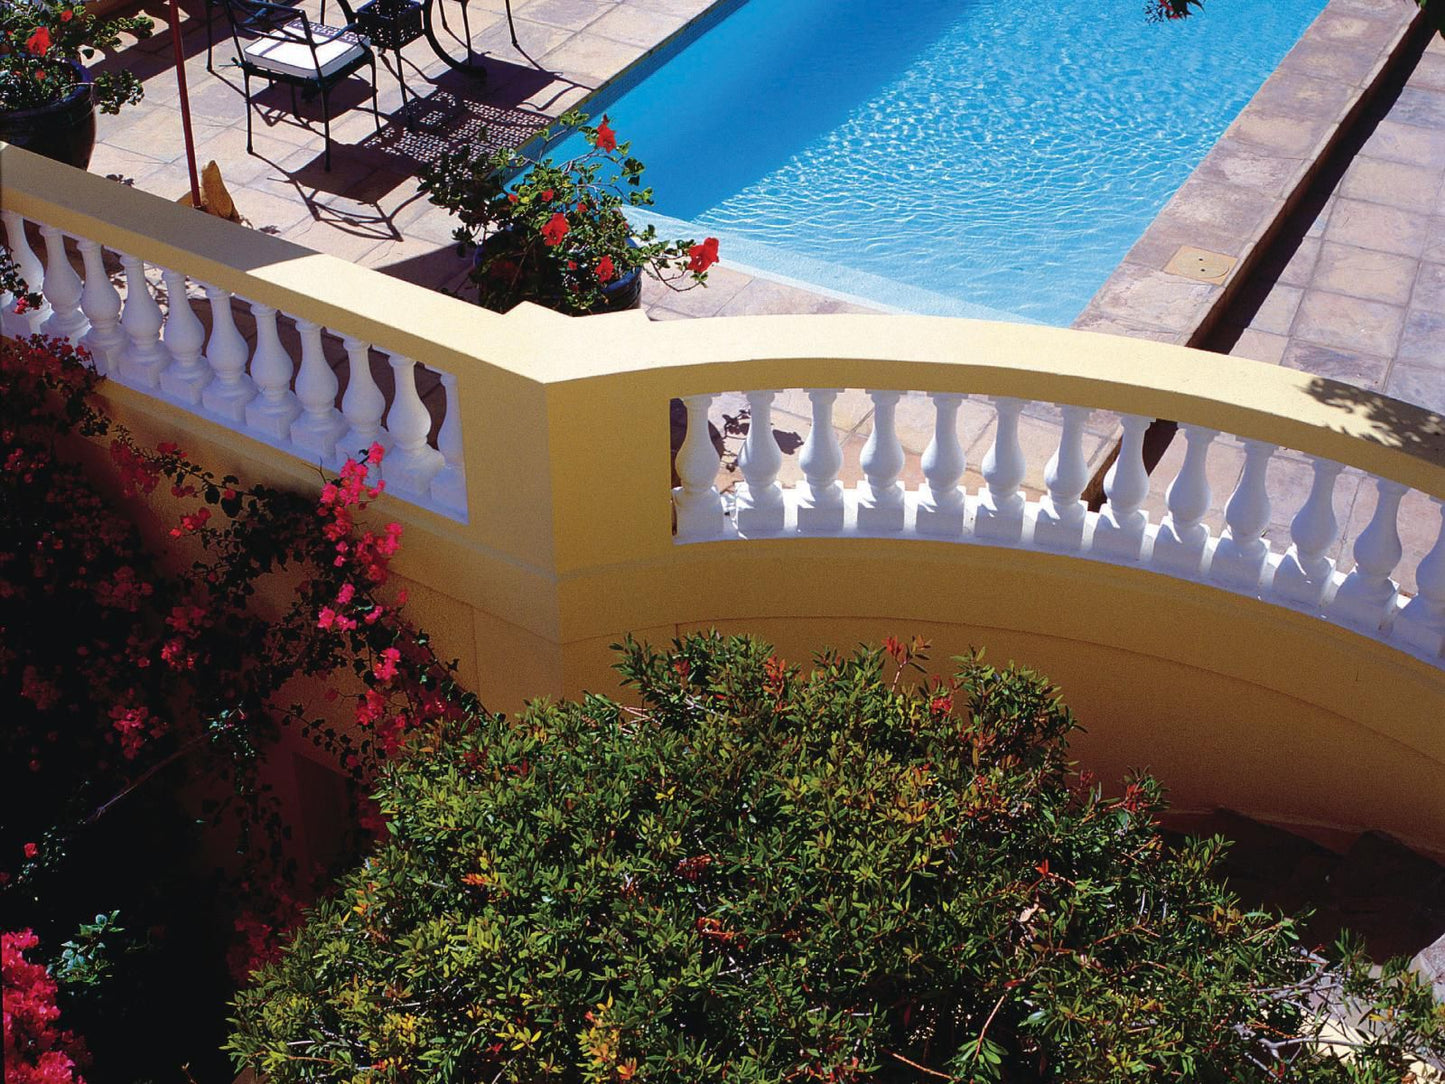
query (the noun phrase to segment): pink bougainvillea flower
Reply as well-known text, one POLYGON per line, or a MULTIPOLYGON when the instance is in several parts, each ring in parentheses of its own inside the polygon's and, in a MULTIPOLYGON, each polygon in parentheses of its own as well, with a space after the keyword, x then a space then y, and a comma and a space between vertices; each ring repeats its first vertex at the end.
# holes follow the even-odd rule
POLYGON ((559 212, 554 214, 541 231, 545 243, 550 247, 554 247, 560 244, 569 231, 569 226, 565 216, 559 212))
POLYGON ((51 45, 51 40, 48 28, 42 26, 35 29, 26 42, 26 50, 33 55, 42 56, 47 53, 51 45))
POLYGON ((616 149, 617 143, 616 134, 608 124, 608 119, 605 114, 598 127, 596 137, 596 145, 599 149, 610 152, 616 149))
POLYGON ((695 273, 702 273, 718 261, 718 239, 714 237, 708 237, 703 243, 690 246, 688 252, 689 258, 688 271, 695 273))
POLYGON ((38 848, 36 844, 32 842, 26 842, 23 847, 24 856, 28 859, 34 859, 38 852, 38 848))
POLYGON ((598 263, 596 267, 595 272, 598 281, 604 283, 609 281, 615 277, 615 270, 611 256, 604 256, 598 263))

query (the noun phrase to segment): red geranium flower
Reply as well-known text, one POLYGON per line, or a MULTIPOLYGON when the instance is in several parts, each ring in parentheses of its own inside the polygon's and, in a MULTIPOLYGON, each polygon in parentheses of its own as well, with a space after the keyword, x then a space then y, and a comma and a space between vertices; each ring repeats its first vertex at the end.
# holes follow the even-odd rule
POLYGON ((702 243, 691 246, 688 251, 689 257, 688 271, 695 273, 702 273, 718 261, 718 239, 714 237, 709 237, 702 243))
POLYGON ((605 114, 597 130, 596 145, 600 150, 611 151, 615 150, 617 145, 616 134, 608 125, 608 119, 605 114))
POLYGON ((541 231, 545 243, 550 247, 554 247, 560 244, 565 236, 569 231, 569 226, 565 216, 559 212, 554 214, 541 231))
POLYGON ((612 279, 615 275, 615 269, 610 256, 604 256, 597 265, 595 273, 598 281, 604 283, 612 279))
POLYGON ((72 9, 65 9, 60 15, 60 21, 65 22, 69 22, 73 17, 74 13, 72 9))
POLYGON ((48 28, 39 26, 27 39, 26 46, 27 51, 36 56, 42 56, 48 51, 51 45, 51 40, 48 28))

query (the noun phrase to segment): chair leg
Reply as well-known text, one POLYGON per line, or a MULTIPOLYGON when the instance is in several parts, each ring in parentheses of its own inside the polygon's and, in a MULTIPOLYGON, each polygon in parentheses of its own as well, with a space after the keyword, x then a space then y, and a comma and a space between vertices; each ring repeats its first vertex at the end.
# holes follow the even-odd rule
POLYGON ((207 70, 213 73, 213 11, 214 5, 213 0, 204 0, 206 19, 207 45, 207 70))
POLYGON ((324 158, 324 172, 330 172, 331 166, 331 147, 329 101, 329 94, 324 85, 321 91, 325 147, 324 158))
POLYGON ((371 62, 373 110, 377 133, 380 133, 381 127, 377 86, 377 68, 374 58, 371 62))
POLYGON ((253 107, 251 97, 249 72, 243 70, 244 92, 246 104, 247 146, 248 154, 254 154, 253 146, 252 121, 252 111, 253 107))

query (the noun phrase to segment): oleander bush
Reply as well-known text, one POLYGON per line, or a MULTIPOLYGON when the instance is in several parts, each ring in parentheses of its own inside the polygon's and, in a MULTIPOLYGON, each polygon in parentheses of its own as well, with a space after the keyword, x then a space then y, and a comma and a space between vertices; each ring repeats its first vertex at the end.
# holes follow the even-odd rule
POLYGON ((1066 739, 1077 724, 1051 688, 1035 674, 964 659, 952 683, 912 681, 921 644, 822 656, 808 672, 788 667, 759 641, 694 636, 663 652, 627 642, 618 665, 640 708, 599 697, 533 706, 517 719, 476 713, 424 752, 384 769, 378 790, 389 833, 237 1000, 230 1051, 270 1081, 664 1082, 911 1081, 1405 1081, 1413 1059, 1445 1052, 1443 1012, 1398 962, 1372 980, 1359 952, 1345 943, 1327 957, 1301 948, 1297 920, 1244 910, 1213 874, 1226 845, 1216 838, 1169 850, 1155 825, 1163 803, 1158 783, 1140 775, 1110 798, 1069 763, 1066 739), (1322 1045, 1330 1009, 1369 1021, 1322 1045))

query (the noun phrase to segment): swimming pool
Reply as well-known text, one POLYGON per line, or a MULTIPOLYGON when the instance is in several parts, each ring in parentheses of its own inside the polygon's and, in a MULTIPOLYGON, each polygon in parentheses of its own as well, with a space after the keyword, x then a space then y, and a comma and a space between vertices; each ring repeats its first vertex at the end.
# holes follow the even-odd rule
MULTIPOLYGON (((1325 0, 1274 0, 1266 4, 1210 0, 1202 13, 1182 22, 1147 24, 1139 0, 1062 7, 1014 0, 751 0, 587 106, 595 116, 603 111, 646 166, 661 231, 679 236, 718 235, 724 259, 908 311, 1069 324, 1324 5, 1325 0)), ((569 141, 552 152, 562 156, 579 149, 569 141)))

